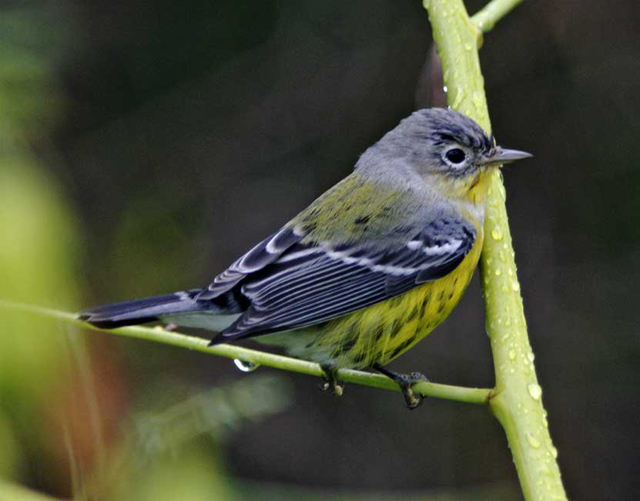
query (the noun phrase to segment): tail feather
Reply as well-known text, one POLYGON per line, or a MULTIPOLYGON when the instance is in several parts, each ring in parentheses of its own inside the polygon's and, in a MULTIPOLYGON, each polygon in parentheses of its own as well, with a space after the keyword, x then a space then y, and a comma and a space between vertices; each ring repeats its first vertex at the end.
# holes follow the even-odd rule
POLYGON ((198 312, 202 310, 209 309, 214 305, 210 302, 202 302, 195 299, 201 289, 195 289, 161 296, 151 297, 101 306, 83 311, 78 314, 78 318, 100 328, 110 329, 130 325, 134 325, 158 321, 167 316, 198 312))

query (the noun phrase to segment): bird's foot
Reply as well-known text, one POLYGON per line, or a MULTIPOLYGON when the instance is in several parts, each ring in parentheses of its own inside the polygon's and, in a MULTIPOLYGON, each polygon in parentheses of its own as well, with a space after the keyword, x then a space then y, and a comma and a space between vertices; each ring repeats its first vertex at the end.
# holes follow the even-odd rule
POLYGON ((424 399, 424 396, 413 391, 413 385, 420 382, 428 382, 428 379, 422 374, 418 372, 413 372, 409 374, 400 374, 385 368, 378 364, 376 364, 372 367, 377 371, 393 380, 401 389, 406 405, 409 410, 413 410, 420 406, 424 399))
POLYGON ((173 323, 168 323, 170 324, 166 324, 163 326, 163 330, 171 332, 171 331, 175 331, 178 327, 178 325, 173 323))
POLYGON ((331 364, 321 364, 321 368, 325 374, 321 387, 322 391, 330 391, 334 395, 338 396, 342 396, 344 391, 344 383, 337 378, 337 369, 335 365, 331 364))

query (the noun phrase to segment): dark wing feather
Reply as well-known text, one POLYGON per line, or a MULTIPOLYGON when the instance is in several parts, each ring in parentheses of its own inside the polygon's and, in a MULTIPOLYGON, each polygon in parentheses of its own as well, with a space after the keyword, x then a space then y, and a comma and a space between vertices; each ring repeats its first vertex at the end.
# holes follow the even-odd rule
POLYGON ((285 251, 298 242, 302 238, 291 228, 285 227, 262 241, 232 264, 228 269, 216 276, 213 282, 196 297, 197 300, 205 301, 218 297, 234 288, 247 276, 260 270, 279 258, 285 251))
POLYGON ((326 242, 304 243, 286 235, 273 239, 289 244, 278 256, 264 254, 268 249, 280 246, 262 243, 248 254, 254 253, 251 259, 242 258, 212 284, 212 291, 225 290, 238 285, 242 295, 248 299, 251 305, 241 317, 217 337, 214 342, 303 327, 321 323, 405 292, 421 283, 442 277, 457 267, 472 247, 476 236, 473 227, 463 220, 441 218, 391 248, 373 242, 355 245, 347 244, 332 245, 326 242), (267 264, 258 269, 251 265, 253 261, 267 264))

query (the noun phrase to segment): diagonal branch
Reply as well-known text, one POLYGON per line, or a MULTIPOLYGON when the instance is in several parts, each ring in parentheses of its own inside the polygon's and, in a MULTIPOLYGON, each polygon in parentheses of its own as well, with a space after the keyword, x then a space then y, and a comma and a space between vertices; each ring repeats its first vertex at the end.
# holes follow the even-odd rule
POLYGON ((486 33, 492 30, 497 22, 500 20, 519 4, 524 0, 493 0, 477 13, 471 17, 471 21, 481 32, 486 33))
MULTIPOLYGON (((21 311, 75 324, 87 329, 95 330, 115 335, 152 341, 249 363, 256 366, 261 365, 297 373, 320 377, 324 377, 324 372, 318 364, 288 357, 246 348, 240 346, 225 344, 209 347, 209 340, 172 331, 168 331, 160 327, 124 327, 112 330, 102 330, 81 321, 73 314, 56 310, 0 300, 0 308, 11 311, 21 311)), ((491 396, 491 390, 480 388, 470 388, 426 382, 420 382, 413 387, 414 391, 424 396, 476 404, 487 404, 491 396)), ((338 378, 345 382, 391 390, 399 391, 397 385, 387 377, 361 371, 343 369, 338 371, 338 378)))

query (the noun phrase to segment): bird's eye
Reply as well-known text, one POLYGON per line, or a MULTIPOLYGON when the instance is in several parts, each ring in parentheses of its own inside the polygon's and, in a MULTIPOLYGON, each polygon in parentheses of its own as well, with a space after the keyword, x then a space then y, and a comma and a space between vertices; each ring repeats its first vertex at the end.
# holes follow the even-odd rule
POLYGON ((459 148, 453 148, 449 150, 445 153, 446 159, 453 164, 460 164, 464 162, 466 158, 465 152, 459 148))

